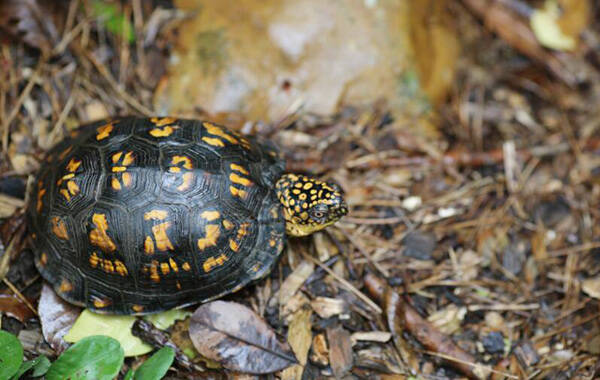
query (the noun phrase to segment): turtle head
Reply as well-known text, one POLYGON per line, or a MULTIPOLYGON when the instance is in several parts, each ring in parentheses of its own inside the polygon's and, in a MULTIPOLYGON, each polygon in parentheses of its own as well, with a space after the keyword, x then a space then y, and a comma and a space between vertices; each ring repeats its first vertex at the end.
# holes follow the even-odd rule
POLYGON ((305 236, 322 229, 336 222, 348 212, 347 206, 342 196, 340 187, 336 184, 324 182, 303 175, 285 174, 276 182, 276 191, 278 199, 282 203, 286 224, 286 233, 293 236, 305 236))

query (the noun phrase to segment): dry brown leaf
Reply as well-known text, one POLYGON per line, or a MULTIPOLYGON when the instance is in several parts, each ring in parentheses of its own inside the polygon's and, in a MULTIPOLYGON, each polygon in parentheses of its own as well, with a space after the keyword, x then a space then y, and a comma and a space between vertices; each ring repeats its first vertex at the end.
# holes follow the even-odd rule
POLYGON ((33 312, 28 308, 26 304, 17 297, 13 295, 4 294, 0 294, 0 315, 3 314, 7 315, 18 320, 22 323, 24 323, 28 320, 34 316, 33 312))
POLYGON ((312 274, 314 270, 314 263, 303 260, 287 278, 283 282, 279 291, 279 301, 280 305, 285 305, 294 295, 306 280, 312 274))
POLYGON ((288 331, 288 340, 299 362, 299 364, 287 368, 282 372, 281 379, 284 380, 292 379, 301 380, 304 367, 307 361, 308 354, 312 341, 312 334, 311 330, 312 326, 311 321, 312 310, 305 308, 295 312, 290 323, 288 331))
POLYGON ((312 344, 312 351, 310 359, 314 363, 320 366, 325 367, 329 364, 329 350, 326 339, 324 334, 321 333, 314 336, 312 344))
POLYGON ((582 285, 582 289, 585 293, 594 298, 599 299, 600 299, 600 276, 592 278, 590 278, 583 281, 582 285))
POLYGON ((59 298, 53 290, 48 284, 44 283, 41 294, 38 306, 38 313, 40 318, 43 334, 45 339, 56 352, 60 353, 68 347, 68 343, 63 340, 63 336, 70 330, 82 310, 74 306, 59 298))
POLYGON ((273 373, 298 362, 288 343, 279 341, 275 333, 267 323, 250 309, 243 305, 233 302, 216 301, 200 305, 190 319, 190 336, 195 347, 202 355, 221 364, 226 368, 235 371, 256 374, 273 373))
POLYGON ((340 326, 330 327, 327 330, 327 338, 330 349, 329 352, 329 361, 336 379, 341 379, 353 367, 353 357, 350 333, 340 326))
POLYGON ((311 302, 311 306, 316 313, 322 318, 325 319, 338 315, 347 311, 347 307, 346 302, 342 299, 323 297, 317 297, 311 302))

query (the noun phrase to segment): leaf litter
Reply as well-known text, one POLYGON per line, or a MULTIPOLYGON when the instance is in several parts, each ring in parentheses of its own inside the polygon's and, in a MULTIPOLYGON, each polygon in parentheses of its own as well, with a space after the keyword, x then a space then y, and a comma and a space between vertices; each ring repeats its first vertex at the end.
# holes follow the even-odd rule
MULTIPOLYGON (((351 1, 343 14, 359 21, 357 47, 394 25, 399 34, 378 40, 403 42, 369 45, 372 58, 391 57, 392 71, 379 64, 361 74, 364 55, 339 76, 329 75, 331 68, 347 67, 327 61, 328 53, 346 58, 348 37, 335 49, 328 42, 346 35, 336 30, 335 17, 307 17, 318 26, 297 21, 311 11, 299 9, 312 1, 255 4, 252 0, 228 4, 173 8, 166 2, 123 1, 109 8, 123 23, 107 25, 90 1, 64 1, 57 10, 40 1, 4 2, 0 18, 0 118, 1 128, 0 191, 0 292, 10 303, 0 303, 1 328, 19 337, 29 359, 46 353, 53 360, 69 346, 62 340, 78 312, 57 300, 50 302, 28 251, 23 249, 25 186, 48 148, 80 123, 111 115, 176 113, 195 118, 207 117, 243 132, 264 135, 283 147, 289 170, 309 173, 339 182, 351 207, 351 214, 335 227, 307 239, 291 239, 276 270, 265 280, 228 297, 228 308, 252 310, 253 329, 289 343, 278 377, 356 376, 402 379, 410 376, 453 378, 594 378, 597 374, 598 336, 599 219, 600 117, 597 106, 600 97, 599 8, 594 2, 563 0, 543 2, 472 0, 399 3, 397 10, 380 19, 381 2, 351 1), (200 80, 192 80, 195 102, 186 91, 182 76, 200 68, 200 80), (238 21, 241 12, 254 15, 254 26, 238 21), (38 301, 39 322, 25 310, 38 301), (542 23, 531 18, 537 12, 546 12, 542 23), (559 44, 548 44, 548 36, 560 36, 559 44), (313 77, 303 74, 321 66, 313 77), (548 14, 558 3, 561 13, 548 14), (276 62, 256 68, 255 62, 276 62), (285 39, 294 33, 305 39, 285 39), (196 19, 211 21, 199 26, 196 19)), ((225 362, 204 357, 190 340, 189 319, 158 329, 146 320, 136 320, 132 331, 154 347, 170 346, 176 352, 172 372, 179 377, 243 376, 225 362)), ((126 369, 139 366, 147 357, 125 359, 126 369)), ((221 337, 235 336, 236 325, 220 329, 221 337)), ((250 350, 239 340, 228 338, 240 350, 250 350)), ((334 3, 315 8, 331 13, 334 3)), ((274 357, 257 349, 259 357, 274 357)), ((253 364, 266 369, 268 361, 253 364)))

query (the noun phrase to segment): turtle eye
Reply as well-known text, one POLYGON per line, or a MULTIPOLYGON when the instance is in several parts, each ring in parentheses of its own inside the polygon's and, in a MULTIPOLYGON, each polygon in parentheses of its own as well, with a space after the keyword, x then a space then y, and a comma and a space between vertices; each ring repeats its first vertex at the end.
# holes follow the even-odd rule
POLYGON ((315 220, 319 222, 321 222, 326 216, 328 212, 328 208, 327 205, 322 204, 318 204, 309 211, 310 217, 315 220))

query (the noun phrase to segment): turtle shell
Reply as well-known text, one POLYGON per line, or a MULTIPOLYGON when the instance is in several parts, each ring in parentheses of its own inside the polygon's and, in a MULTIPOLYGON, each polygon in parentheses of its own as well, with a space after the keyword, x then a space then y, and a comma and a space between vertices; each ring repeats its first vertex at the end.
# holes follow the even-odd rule
POLYGON ((161 118, 125 118, 100 122, 80 128, 50 151, 31 190, 27 216, 32 238, 36 265, 41 274, 64 300, 102 313, 123 314, 146 314, 210 300, 235 291, 269 273, 283 248, 285 225, 281 205, 274 192, 275 181, 282 175, 285 165, 276 148, 270 142, 243 136, 214 123, 165 117, 161 118))

